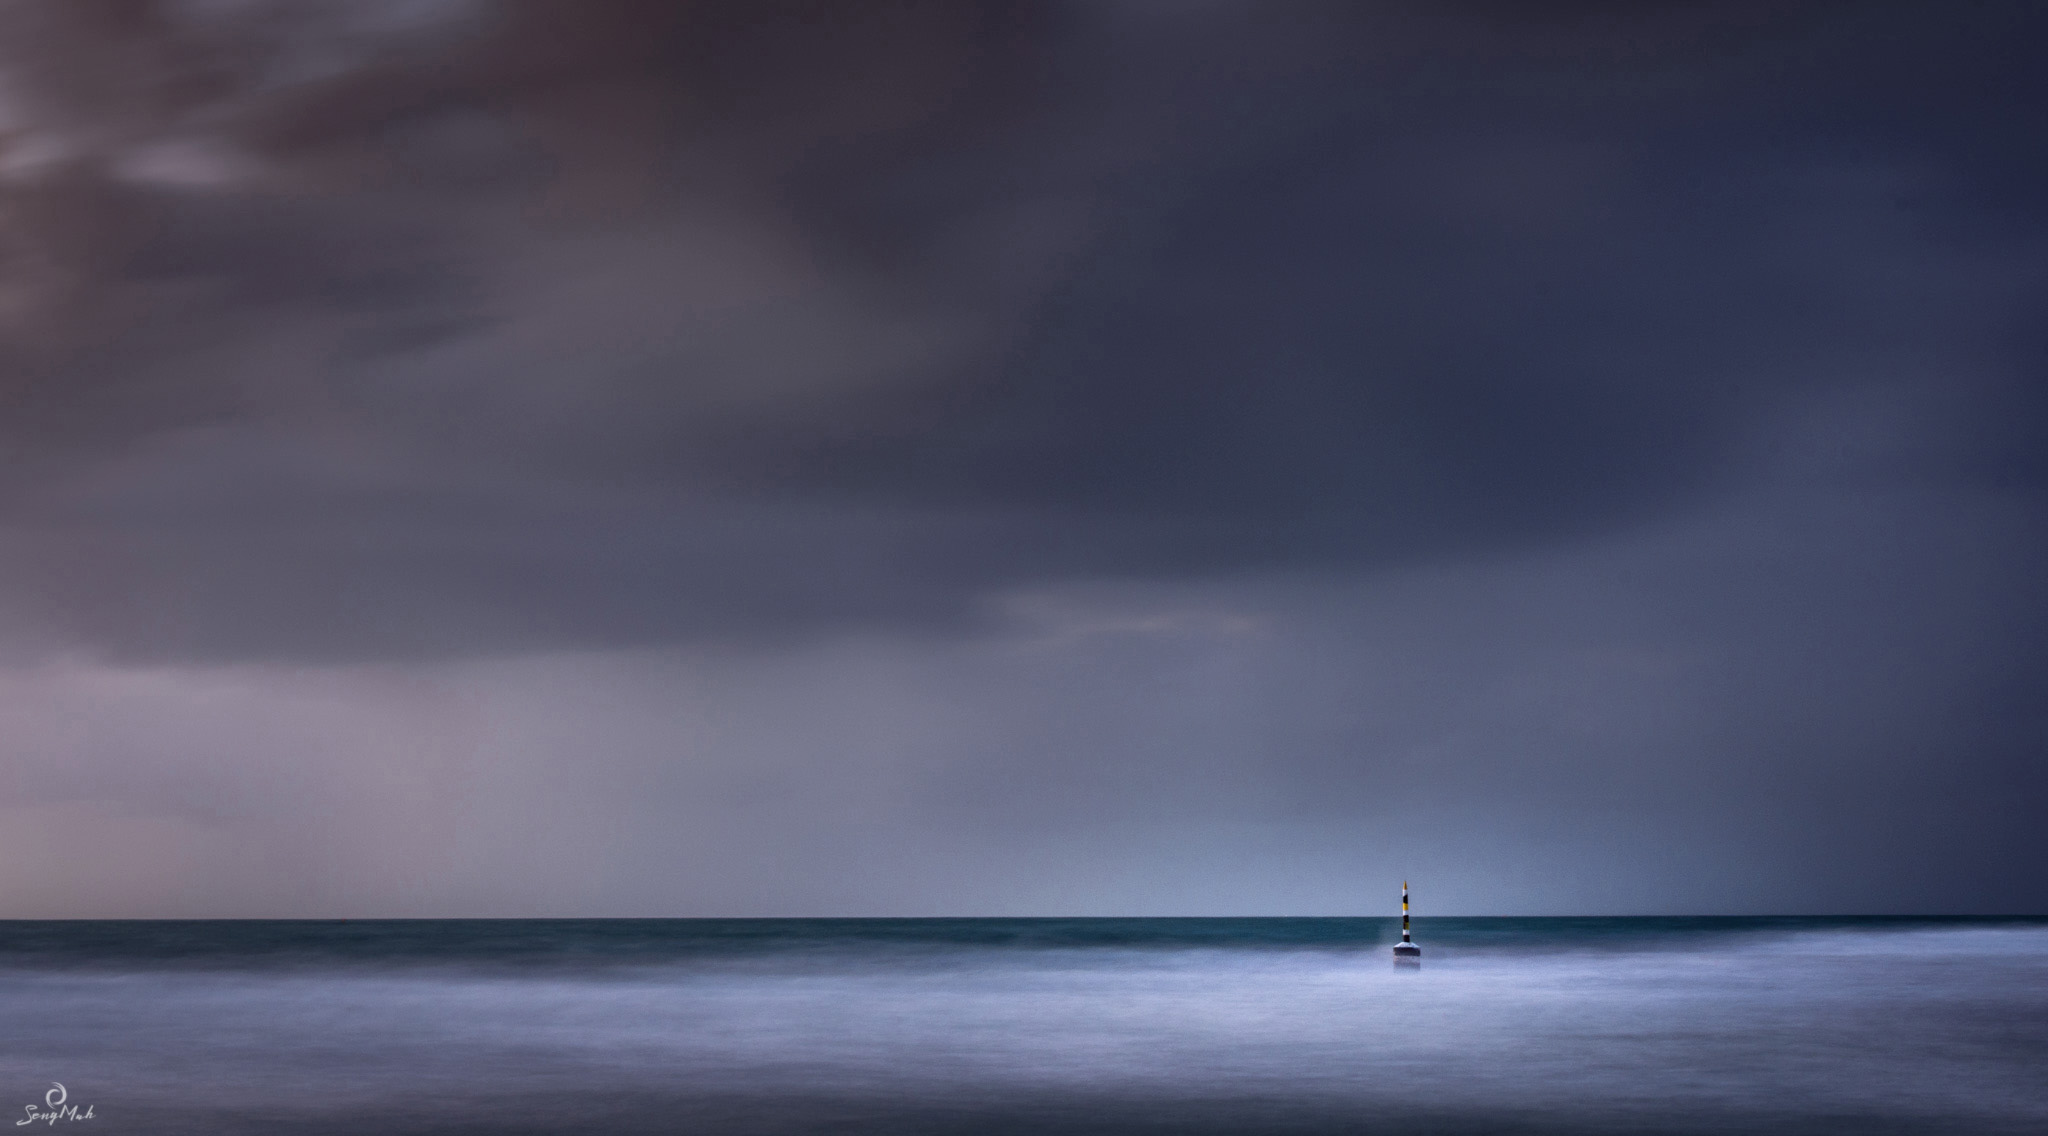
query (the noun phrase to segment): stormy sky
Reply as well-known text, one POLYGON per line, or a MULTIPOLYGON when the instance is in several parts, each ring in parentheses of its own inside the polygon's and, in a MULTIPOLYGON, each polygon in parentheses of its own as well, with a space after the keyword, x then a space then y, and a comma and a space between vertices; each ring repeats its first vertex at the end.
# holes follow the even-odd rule
POLYGON ((1425 913, 2044 912, 2048 887, 2048 14, 2016 3, 696 2, 636 0, 8 0, 0 3, 0 916, 1386 914, 1404 876, 1425 913))

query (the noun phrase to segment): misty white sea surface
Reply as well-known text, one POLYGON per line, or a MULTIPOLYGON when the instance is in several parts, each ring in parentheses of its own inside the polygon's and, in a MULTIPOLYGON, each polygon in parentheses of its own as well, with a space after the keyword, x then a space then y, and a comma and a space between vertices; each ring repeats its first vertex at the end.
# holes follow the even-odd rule
POLYGON ((65 925, 9 925, 17 940, 0 976, 0 1102, 18 1120, 58 1082, 72 1105, 93 1107, 90 1132, 706 1132, 902 1131, 1533 1132, 2048 1132, 2048 924, 1865 921, 1440 920, 1417 927, 1428 954, 1419 973, 1392 967, 1376 920, 1007 921, 751 922, 740 941, 694 934, 693 924, 495 924, 490 938, 451 924, 191 924, 173 945, 124 946, 118 924, 88 944, 64 941, 65 925))

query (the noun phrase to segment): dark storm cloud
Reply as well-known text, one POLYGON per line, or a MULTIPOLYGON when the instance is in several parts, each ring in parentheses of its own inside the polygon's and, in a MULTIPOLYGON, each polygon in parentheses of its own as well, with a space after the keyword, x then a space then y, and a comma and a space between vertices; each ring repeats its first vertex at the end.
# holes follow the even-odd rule
POLYGON ((2030 8, 1719 5, 1403 6, 480 4, 50 3, 10 8, 5 168, 7 619, 15 642, 146 657, 366 658, 793 634, 852 623, 931 628, 971 617, 992 592, 1063 580, 1298 566, 1382 567, 1580 540, 1799 474, 1913 484, 2039 486, 2042 445, 2040 155, 2023 112, 2041 105, 2030 8))

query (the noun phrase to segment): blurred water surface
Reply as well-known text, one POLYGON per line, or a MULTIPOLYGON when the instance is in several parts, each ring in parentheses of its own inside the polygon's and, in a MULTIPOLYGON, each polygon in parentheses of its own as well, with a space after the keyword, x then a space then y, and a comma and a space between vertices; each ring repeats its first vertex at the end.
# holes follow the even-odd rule
POLYGON ((1404 1132, 2048 1133, 2048 921, 1863 919, 1438 919, 1416 920, 1426 959, 1419 973, 1390 965, 1391 919, 795 920, 0 922, 0 1107, 19 1120, 59 1081, 73 1106, 93 1106, 92 1133, 1404 1132))

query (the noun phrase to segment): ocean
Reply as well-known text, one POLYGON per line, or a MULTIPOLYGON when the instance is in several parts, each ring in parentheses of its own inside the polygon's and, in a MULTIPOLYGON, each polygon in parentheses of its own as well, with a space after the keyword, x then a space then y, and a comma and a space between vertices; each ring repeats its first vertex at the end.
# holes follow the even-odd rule
POLYGON ((1393 919, 1102 919, 0 922, 0 1105, 18 1128, 92 1134, 1187 1133, 2048 1133, 2048 920, 1784 918, 1417 919, 1418 971, 1392 966, 1393 919))

